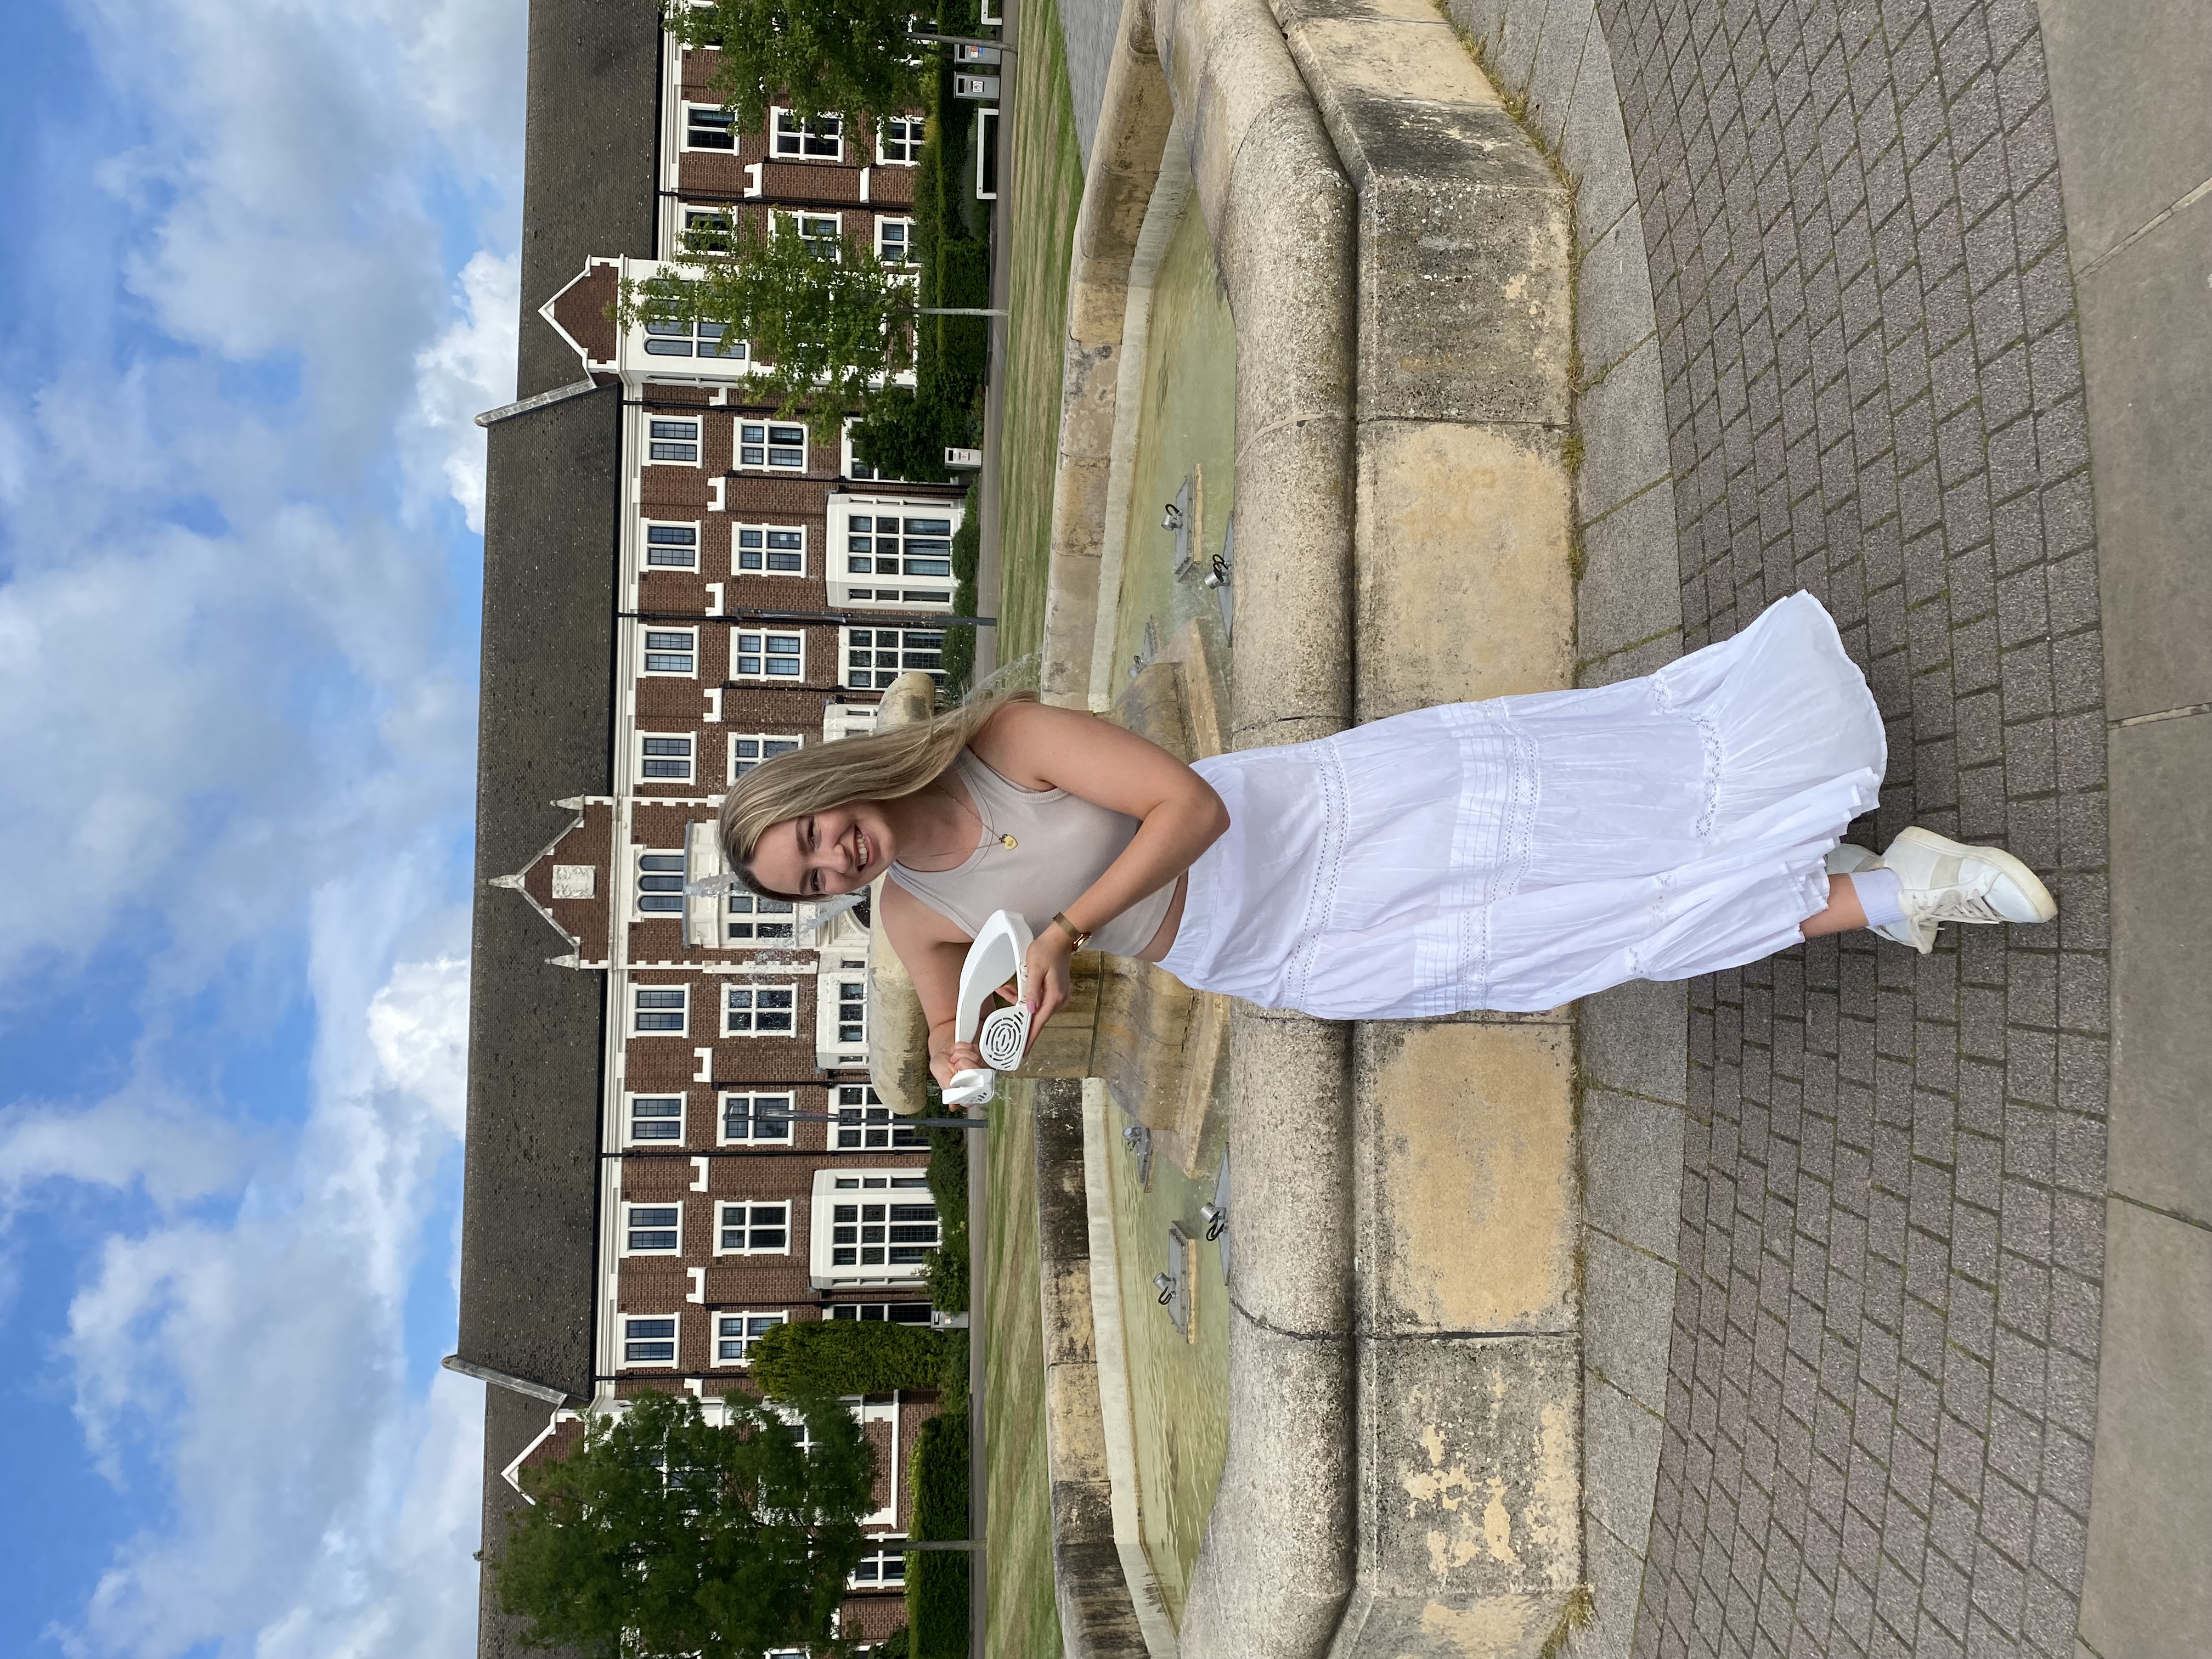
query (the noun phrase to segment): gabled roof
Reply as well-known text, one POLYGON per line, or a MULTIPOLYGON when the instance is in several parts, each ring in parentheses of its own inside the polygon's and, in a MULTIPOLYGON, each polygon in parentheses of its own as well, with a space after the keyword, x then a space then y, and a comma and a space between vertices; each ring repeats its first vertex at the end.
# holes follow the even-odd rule
POLYGON ((615 368, 619 342, 617 326, 610 312, 619 293, 618 265, 612 260, 592 259, 539 308, 539 315, 568 343, 588 370, 606 370, 615 368))
MULTIPOLYGON (((541 921, 489 880, 523 869, 570 821, 558 799, 611 788, 615 584, 622 494, 619 398, 601 393, 540 409, 489 428, 477 855, 459 1349, 465 1360, 588 1395, 604 990, 601 979, 548 964, 541 921)), ((653 252, 660 35, 653 0, 534 0, 531 17, 518 396, 530 396, 574 379, 568 345, 536 313, 595 252, 653 252)))
MULTIPOLYGON (((615 586, 622 489, 620 397, 603 392, 525 412, 489 428, 474 923, 459 1347, 464 1360, 580 1395, 590 1395, 604 977, 549 964, 543 921, 490 878, 521 870, 568 822, 560 799, 611 790, 615 586)), ((661 34, 655 0, 532 0, 530 14, 518 398, 574 380, 573 350, 538 311, 593 255, 653 252, 661 34)), ((545 1422, 545 1406, 494 1386, 487 1396, 485 1545, 495 1553, 516 1494, 496 1475, 545 1422)), ((487 1606, 479 1627, 479 1655, 514 1651, 512 1623, 487 1606)))
POLYGON ((563 954, 546 959, 557 967, 604 969, 611 948, 610 894, 597 881, 601 868, 610 866, 613 798, 576 796, 555 803, 573 814, 569 821, 520 871, 489 878, 489 886, 514 891, 544 920, 568 948, 563 954))

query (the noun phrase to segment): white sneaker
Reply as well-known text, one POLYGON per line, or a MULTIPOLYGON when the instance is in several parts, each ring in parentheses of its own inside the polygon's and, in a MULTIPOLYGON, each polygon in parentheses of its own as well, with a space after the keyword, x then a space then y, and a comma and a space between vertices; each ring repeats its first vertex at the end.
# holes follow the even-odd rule
POLYGON ((1972 924, 2038 924, 2055 919, 2058 907, 2045 884, 2021 860, 1999 848, 1964 845, 1917 825, 1902 831, 1881 856, 1879 866, 1897 873, 1901 885, 1900 902, 1907 921, 1903 930, 1882 930, 1887 937, 1907 936, 1902 940, 1925 955, 1932 951, 1938 923, 1946 921, 1972 924))
MULTIPOLYGON (((1869 848, 1845 842, 1841 842, 1826 855, 1826 870, 1830 876, 1845 875, 1882 867, 1881 858, 1869 848)), ((1888 924, 1870 927, 1878 936, 1918 949, 1925 948, 1919 945, 1908 922, 1904 924, 1888 924)))

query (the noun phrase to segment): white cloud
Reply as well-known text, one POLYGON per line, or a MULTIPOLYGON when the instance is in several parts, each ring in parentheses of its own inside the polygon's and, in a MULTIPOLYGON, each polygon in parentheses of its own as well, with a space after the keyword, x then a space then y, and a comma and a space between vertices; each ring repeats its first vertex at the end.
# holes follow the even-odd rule
POLYGON ((448 1654, 465 1650, 474 1626, 481 1391, 441 1374, 425 1398, 410 1391, 403 1319, 410 1285, 450 1273, 451 1236, 432 1239, 441 1169, 458 1146, 465 1048, 466 965, 446 956, 397 963, 377 987, 367 981, 407 909, 405 872, 320 895, 312 971, 320 1023, 313 1108, 290 1154, 264 1165, 230 1221, 182 1220, 110 1239, 71 1310, 64 1353, 87 1443, 115 1481, 150 1467, 167 1501, 148 1504, 162 1520, 123 1542, 80 1623, 61 1633, 76 1653, 165 1659, 205 1643, 274 1658, 448 1654))
POLYGON ((185 988, 295 924, 309 891, 438 820, 458 838, 471 785, 473 642, 453 626, 475 572, 435 505, 452 498, 471 528, 481 527, 483 438, 469 417, 512 394, 525 6, 520 0, 76 0, 116 112, 92 136, 131 146, 100 166, 117 228, 61 251, 119 250, 137 310, 102 289, 106 270, 65 278, 72 320, 103 319, 40 344, 44 385, 0 416, 0 483, 12 578, 0 586, 0 773, 15 781, 16 810, 0 821, 0 868, 70 875, 21 883, 0 912, 0 977, 40 958, 80 959, 126 926, 167 947, 156 975, 185 988), (105 331, 131 314, 149 314, 174 346, 150 351, 105 331))
POLYGON ((482 532, 485 478, 485 432, 473 423, 476 414, 511 400, 515 387, 520 259, 479 252, 464 269, 458 286, 465 314, 416 357, 416 405, 410 434, 419 462, 413 471, 419 479, 434 466, 442 472, 448 495, 463 507, 471 531, 482 532))
POLYGON ((519 172, 526 10, 512 0, 369 0, 361 5, 277 0, 80 0, 79 9, 104 70, 151 131, 104 170, 110 190, 148 217, 149 231, 129 258, 130 286, 173 337, 240 362, 295 353, 307 367, 302 392, 314 410, 313 437, 335 458, 356 459, 380 446, 408 391, 415 349, 444 323, 443 216, 459 207, 483 220, 474 232, 508 241, 519 172))
POLYGON ((481 1389, 410 1361, 407 1319, 450 1294, 465 1038, 463 895, 474 729, 473 552, 456 530, 481 524, 482 439, 469 417, 511 395, 526 14, 522 0, 71 0, 108 100, 96 123, 27 154, 69 156, 111 144, 64 225, 22 263, 52 284, 41 302, 71 326, 41 330, 34 304, 0 326, 15 373, 0 395, 0 775, 11 781, 0 866, 15 872, 0 916, 0 1012, 21 1033, 96 949, 122 953, 143 1035, 131 1085, 94 1102, 0 1100, 0 1223, 22 1227, 39 1195, 94 1190, 130 1214, 89 1251, 57 1353, 90 1455, 131 1494, 139 1530, 120 1540, 93 1597, 56 1624, 72 1652, 156 1658, 204 1646, 270 1659, 396 1658, 465 1652, 474 1627, 481 1389), (181 1010, 249 1038, 298 1007, 303 954, 315 1030, 311 1082, 295 1121, 244 1130, 242 1109, 173 1085, 163 1032, 181 1010))
POLYGON ((247 1138, 234 1126, 198 1109, 157 1085, 137 1085, 86 1109, 74 1109, 42 1103, 19 1103, 0 1110, 0 1221, 4 1221, 31 1191, 49 1182, 64 1182, 120 1191, 138 1187, 164 1209, 233 1188, 242 1175, 248 1152, 247 1138))

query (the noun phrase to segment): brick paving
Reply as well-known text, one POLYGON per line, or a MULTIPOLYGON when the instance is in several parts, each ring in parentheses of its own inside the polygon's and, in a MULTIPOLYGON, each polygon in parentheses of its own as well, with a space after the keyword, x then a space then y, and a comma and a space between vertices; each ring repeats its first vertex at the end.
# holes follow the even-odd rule
POLYGON ((2086 422, 2051 113, 2033 3, 1836 5, 1830 0, 1600 0, 1644 211, 1676 486, 1687 646, 1733 634, 1772 599, 1802 586, 1829 605, 1885 712, 1892 762, 1879 817, 1855 836, 1878 845, 1910 821, 2007 845, 2057 880, 2062 924, 2033 932, 1952 929, 1930 958, 1856 934, 1693 984, 1690 999, 1691 1115, 1665 1442, 1635 1650, 1638 1655, 2072 1654, 2089 1498, 2101 1260, 2107 1021, 2102 673, 2086 422))

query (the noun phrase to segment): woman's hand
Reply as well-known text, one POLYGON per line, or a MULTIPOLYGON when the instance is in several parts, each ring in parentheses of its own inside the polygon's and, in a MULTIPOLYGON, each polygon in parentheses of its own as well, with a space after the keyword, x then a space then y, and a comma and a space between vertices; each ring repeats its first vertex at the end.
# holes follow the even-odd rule
POLYGON ((1036 935, 1025 956, 1024 965, 1029 984, 1028 1002, 1031 1012, 1030 1041, 1033 1045, 1036 1032, 1071 1000, 1070 963, 1074 949, 1073 939, 1056 922, 1036 935))
POLYGON ((962 1071, 974 1069, 987 1069, 986 1064, 976 1046, 971 1043, 953 1043, 942 1055, 932 1055, 931 1069, 941 1089, 949 1085, 953 1077, 962 1071))

